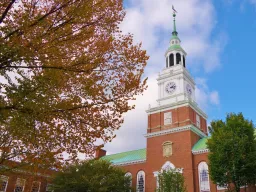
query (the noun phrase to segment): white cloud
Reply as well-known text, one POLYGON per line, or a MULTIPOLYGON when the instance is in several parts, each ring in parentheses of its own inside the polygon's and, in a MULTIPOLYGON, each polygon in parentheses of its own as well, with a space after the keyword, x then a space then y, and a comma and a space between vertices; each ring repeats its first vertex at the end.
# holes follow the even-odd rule
POLYGON ((136 106, 135 110, 129 111, 129 112, 125 114, 125 119, 124 123, 120 129, 120 130, 116 131, 117 136, 112 142, 105 145, 105 149, 107 149, 108 154, 125 151, 143 148, 146 146, 146 139, 142 136, 146 134, 147 126, 147 115, 145 111, 149 108, 149 104, 154 104, 157 98, 157 85, 156 76, 151 76, 148 80, 148 88, 144 93, 143 95, 137 97, 136 101, 132 101, 132 104, 136 104, 136 106))
POLYGON ((209 98, 210 96, 210 102, 215 105, 219 105, 220 103, 219 97, 219 93, 217 91, 213 91, 211 92, 209 98))
MULTIPOLYGON (((121 26, 124 33, 130 32, 134 35, 134 39, 137 43, 142 42, 143 48, 147 50, 147 54, 151 57, 145 72, 145 76, 149 76, 148 85, 148 89, 143 96, 139 96, 135 102, 136 108, 125 115, 125 120, 120 130, 116 131, 117 137, 110 143, 106 144, 105 148, 109 154, 142 148, 146 146, 146 140, 143 135, 146 133, 147 125, 147 115, 145 111, 149 104, 154 104, 157 97, 157 88, 156 75, 164 68, 165 64, 164 54, 169 45, 172 29, 172 3, 178 12, 177 17, 177 30, 183 47, 188 54, 187 59, 187 64, 190 69, 197 71, 203 71, 206 73, 212 72, 221 66, 220 61, 220 54, 226 43, 227 37, 222 34, 213 38, 211 33, 216 24, 216 19, 215 12, 212 1, 198 0, 138 0, 129 0, 129 5, 125 19, 121 26)), ((203 78, 196 78, 197 85, 196 90, 196 96, 200 107, 207 109, 211 106, 220 105, 219 93, 215 90, 210 90, 207 85, 207 79, 203 78)))
POLYGON ((206 111, 210 108, 209 107, 215 106, 219 106, 220 102, 219 95, 218 91, 214 90, 210 90, 207 84, 207 79, 203 78, 197 78, 195 79, 196 85, 196 98, 197 102, 202 109, 206 111))

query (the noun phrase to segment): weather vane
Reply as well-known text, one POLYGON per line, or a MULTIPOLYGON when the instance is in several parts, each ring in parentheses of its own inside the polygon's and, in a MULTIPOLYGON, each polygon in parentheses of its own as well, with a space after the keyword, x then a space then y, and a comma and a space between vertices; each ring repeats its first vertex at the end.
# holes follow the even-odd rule
POLYGON ((173 15, 174 13, 174 16, 177 12, 172 4, 173 15))

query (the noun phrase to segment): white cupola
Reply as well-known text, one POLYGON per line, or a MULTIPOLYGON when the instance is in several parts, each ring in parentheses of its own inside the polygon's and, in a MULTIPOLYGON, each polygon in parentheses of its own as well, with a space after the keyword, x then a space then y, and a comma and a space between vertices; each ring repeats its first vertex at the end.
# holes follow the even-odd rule
POLYGON ((169 47, 165 54, 166 60, 166 68, 172 67, 176 65, 181 65, 184 67, 186 67, 186 57, 187 53, 184 50, 180 45, 181 42, 178 36, 178 32, 176 30, 176 21, 175 19, 176 15, 174 11, 173 16, 173 29, 172 36, 171 38, 169 47))

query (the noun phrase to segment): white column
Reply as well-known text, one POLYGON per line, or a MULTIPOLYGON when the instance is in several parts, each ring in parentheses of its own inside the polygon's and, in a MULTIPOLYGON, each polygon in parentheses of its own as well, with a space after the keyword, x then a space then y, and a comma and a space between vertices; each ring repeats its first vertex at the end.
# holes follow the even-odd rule
POLYGON ((174 56, 174 65, 178 65, 176 63, 176 52, 173 52, 174 56))
POLYGON ((170 54, 168 54, 167 59, 168 67, 170 67, 170 62, 169 58, 170 54))
POLYGON ((183 53, 179 53, 181 54, 181 65, 184 66, 183 63, 183 53))
POLYGON ((156 179, 156 187, 158 190, 159 186, 158 175, 159 173, 160 172, 157 171, 153 172, 154 176, 156 179))

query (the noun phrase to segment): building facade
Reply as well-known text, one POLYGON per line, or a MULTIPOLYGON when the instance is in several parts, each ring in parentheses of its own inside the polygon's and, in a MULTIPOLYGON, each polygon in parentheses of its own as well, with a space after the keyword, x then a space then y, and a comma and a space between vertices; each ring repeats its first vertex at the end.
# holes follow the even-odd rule
POLYGON ((208 163, 206 142, 208 138, 207 125, 207 115, 197 104, 195 100, 195 82, 186 67, 186 52, 181 46, 181 42, 176 31, 175 12, 173 15, 173 31, 169 46, 165 54, 166 59, 165 68, 159 74, 157 79, 158 83, 158 105, 150 108, 146 111, 148 118, 147 134, 145 135, 147 142, 146 148, 138 150, 125 152, 106 156, 106 152, 102 150, 96 153, 96 157, 111 161, 113 165, 119 166, 126 170, 126 174, 132 177, 132 186, 139 192, 153 192, 157 189, 158 183, 158 174, 160 170, 172 169, 181 172, 184 176, 186 186, 189 192, 209 192, 224 191, 225 188, 217 186, 210 181, 208 170, 208 163))
POLYGON ((0 176, 0 192, 53 192, 50 188, 49 180, 51 177, 55 172, 47 170, 41 170, 40 172, 34 173, 20 169, 14 169, 14 170, 6 172, 1 173, 0 176))

